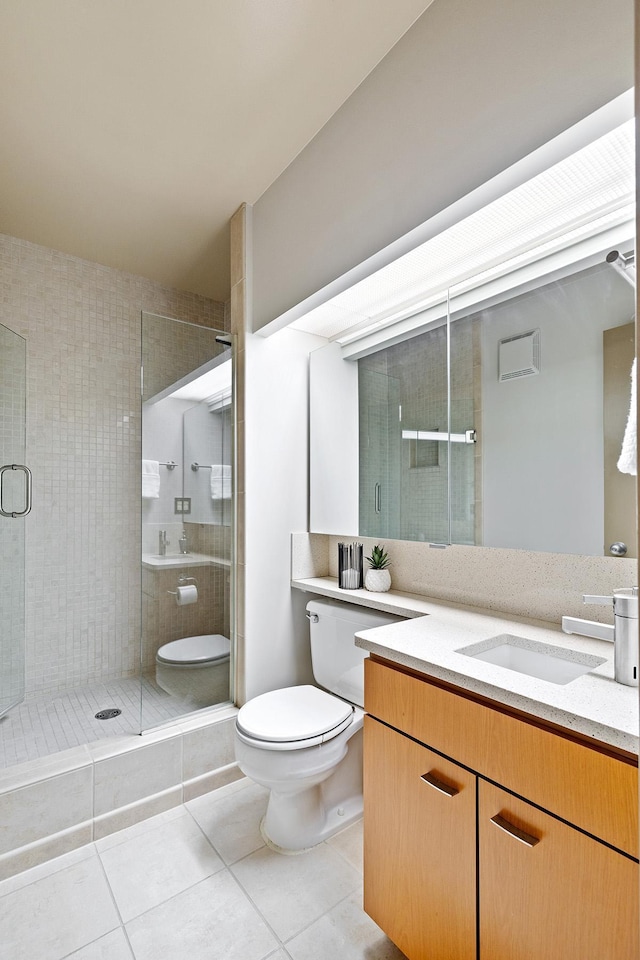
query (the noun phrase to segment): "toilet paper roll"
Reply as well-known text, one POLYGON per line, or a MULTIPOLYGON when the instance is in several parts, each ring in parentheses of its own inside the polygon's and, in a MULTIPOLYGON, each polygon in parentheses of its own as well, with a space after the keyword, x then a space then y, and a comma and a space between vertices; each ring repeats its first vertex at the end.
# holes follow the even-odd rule
POLYGON ((177 605, 181 606, 195 603, 198 599, 197 587, 194 585, 187 585, 185 586, 178 586, 176 598, 177 605))

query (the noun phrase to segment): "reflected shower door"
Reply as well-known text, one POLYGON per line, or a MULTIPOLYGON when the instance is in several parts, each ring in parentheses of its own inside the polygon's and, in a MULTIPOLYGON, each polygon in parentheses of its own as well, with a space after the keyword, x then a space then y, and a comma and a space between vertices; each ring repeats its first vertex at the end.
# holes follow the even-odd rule
POLYGON ((142 619, 141 642, 142 685, 141 728, 146 730, 194 711, 230 701, 233 675, 232 599, 234 551, 234 454, 233 349, 230 335, 221 330, 166 317, 142 313, 143 394, 142 399, 142 456, 144 469, 141 507, 142 531, 142 619))
POLYGON ((30 491, 30 476, 24 466, 25 452, 26 396, 26 343, 24 339, 0 324, 0 582, 2 586, 0 593, 0 717, 25 698, 25 575, 24 568, 25 546, 25 526, 23 517, 29 509, 30 491))

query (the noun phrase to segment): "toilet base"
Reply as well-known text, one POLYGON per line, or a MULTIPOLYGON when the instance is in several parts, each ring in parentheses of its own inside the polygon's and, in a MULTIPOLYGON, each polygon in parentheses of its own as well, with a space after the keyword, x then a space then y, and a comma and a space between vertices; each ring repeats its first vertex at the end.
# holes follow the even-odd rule
POLYGON ((345 754, 338 764, 315 782, 305 786, 291 782, 283 789, 279 790, 277 785, 272 786, 266 813, 261 825, 261 833, 268 846, 280 853, 301 853, 326 840, 360 818, 363 811, 362 780, 362 730, 359 724, 347 741, 345 754))
POLYGON ((290 805, 269 802, 272 815, 269 819, 269 809, 260 824, 260 831, 265 844, 275 852, 286 855, 295 855, 307 852, 360 819, 363 812, 363 794, 351 798, 329 810, 320 802, 312 800, 311 805, 305 802, 305 815, 294 823, 291 818, 285 821, 286 825, 282 831, 281 817, 291 813, 298 813, 302 795, 298 794, 293 798, 296 802, 290 805), (283 847, 272 838, 278 835, 287 845, 283 847))
POLYGON ((230 698, 230 675, 229 658, 203 667, 198 665, 180 666, 156 662, 156 683, 162 690, 183 701, 193 709, 204 708, 216 703, 223 702, 230 698))

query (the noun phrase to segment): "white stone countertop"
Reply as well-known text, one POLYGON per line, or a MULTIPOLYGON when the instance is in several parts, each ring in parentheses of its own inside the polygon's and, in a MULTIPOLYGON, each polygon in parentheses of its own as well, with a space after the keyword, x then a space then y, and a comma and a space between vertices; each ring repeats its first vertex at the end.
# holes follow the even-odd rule
POLYGON ((391 661, 444 681, 601 742, 637 754, 639 737, 638 688, 616 683, 613 678, 613 643, 562 633, 560 624, 498 614, 479 608, 393 592, 384 594, 339 589, 335 577, 291 581, 295 588, 408 617, 406 621, 356 633, 356 645, 391 661), (562 656, 579 662, 585 655, 604 659, 603 664, 565 684, 551 682, 473 658, 461 651, 503 634, 521 638, 524 648, 532 641, 562 648, 562 656))

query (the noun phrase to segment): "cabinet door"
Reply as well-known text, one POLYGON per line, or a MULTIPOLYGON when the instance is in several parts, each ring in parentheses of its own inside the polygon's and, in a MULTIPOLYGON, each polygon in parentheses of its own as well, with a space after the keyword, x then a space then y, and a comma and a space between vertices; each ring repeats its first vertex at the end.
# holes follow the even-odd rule
POLYGON ((638 960, 638 863, 492 785, 479 780, 480 957, 492 960, 638 960))
POLYGON ((364 909, 411 960, 472 960, 476 953, 476 779, 474 775, 405 736, 366 716, 364 736, 364 909))

